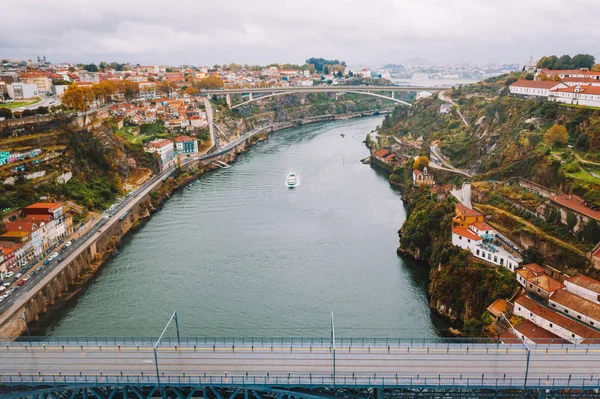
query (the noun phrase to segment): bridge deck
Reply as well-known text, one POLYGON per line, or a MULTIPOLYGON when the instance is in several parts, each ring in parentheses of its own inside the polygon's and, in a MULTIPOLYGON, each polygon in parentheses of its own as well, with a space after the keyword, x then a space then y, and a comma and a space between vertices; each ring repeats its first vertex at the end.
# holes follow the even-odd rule
MULTIPOLYGON (((157 348, 159 375, 162 383, 208 385, 265 385, 321 386, 334 385, 343 386, 441 386, 523 386, 526 366, 526 352, 521 345, 466 344, 446 344, 389 342, 370 345, 336 345, 335 353, 327 340, 292 344, 288 342, 247 342, 207 341, 184 338, 178 346, 175 338, 157 348)), ((139 343, 115 341, 96 344, 88 339, 88 343, 72 340, 68 342, 22 342, 4 343, 0 350, 0 383, 37 385, 54 381, 75 384, 101 384, 122 383, 147 385, 157 383, 156 366, 152 342, 148 341, 139 343)), ((538 386, 600 386, 600 345, 542 345, 531 348, 529 383, 538 386)))

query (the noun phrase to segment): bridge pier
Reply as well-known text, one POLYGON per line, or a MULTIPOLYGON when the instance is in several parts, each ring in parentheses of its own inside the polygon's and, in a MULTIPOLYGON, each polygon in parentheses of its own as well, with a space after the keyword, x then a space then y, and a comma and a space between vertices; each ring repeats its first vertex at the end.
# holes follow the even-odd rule
POLYGON ((231 97, 229 93, 227 93, 226 96, 226 103, 228 108, 231 109, 232 104, 231 101, 231 97))
POLYGON ((249 94, 249 101, 253 101, 253 94, 251 91, 249 94))

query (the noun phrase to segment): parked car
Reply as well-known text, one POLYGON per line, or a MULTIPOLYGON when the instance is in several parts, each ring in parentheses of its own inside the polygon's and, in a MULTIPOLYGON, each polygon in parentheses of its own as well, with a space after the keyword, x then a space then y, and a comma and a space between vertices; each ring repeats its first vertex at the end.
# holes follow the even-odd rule
POLYGON ((18 284, 17 282, 18 286, 21 286, 26 283, 25 282, 22 278, 22 280, 19 280, 18 284))
POLYGON ((72 241, 67 241, 64 246, 63 248, 67 248, 71 246, 72 245, 72 241))
POLYGON ((29 275, 25 277, 24 276, 23 281, 27 282, 25 281, 27 281, 32 277, 29 275))
POLYGON ((18 279, 19 278, 22 276, 22 273, 17 273, 15 277, 16 278, 18 279))
POLYGON ((14 274, 13 272, 8 272, 6 275, 7 278, 11 278, 14 274))
POLYGON ((10 282, 6 282, 2 284, 4 287, 8 287, 12 284, 10 282))
MULTIPOLYGON (((49 264, 51 260, 50 259, 46 259, 45 261, 44 259, 43 265, 47 265, 49 264)), ((40 270, 38 269, 40 268, 36 269, 36 270, 40 270)))

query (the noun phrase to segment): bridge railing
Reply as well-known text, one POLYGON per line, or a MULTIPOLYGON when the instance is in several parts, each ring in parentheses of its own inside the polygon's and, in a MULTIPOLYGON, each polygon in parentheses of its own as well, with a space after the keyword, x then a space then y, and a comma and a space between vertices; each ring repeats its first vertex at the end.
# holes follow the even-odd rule
MULTIPOLYGON (((335 345, 337 349, 351 348, 378 349, 385 348, 394 349, 412 347, 418 348, 473 347, 484 347, 495 348, 501 346, 505 348, 522 347, 521 341, 515 339, 503 344, 496 339, 480 338, 441 338, 437 337, 421 338, 335 338, 335 345)), ((160 347, 186 346, 226 348, 237 347, 248 347, 267 348, 271 347, 284 348, 292 347, 297 348, 324 347, 332 346, 331 338, 327 337, 273 337, 269 338, 259 337, 181 337, 178 342, 178 337, 163 337, 160 343, 160 347)), ((45 345, 86 346, 95 346, 102 345, 106 347, 121 345, 149 347, 153 347, 159 337, 147 336, 122 336, 104 337, 82 336, 48 336, 44 337, 36 336, 20 336, 18 337, 0 337, 0 347, 11 346, 22 346, 27 345, 32 347, 45 345)), ((600 339, 587 339, 578 343, 567 343, 563 340, 546 339, 548 340, 538 340, 538 344, 528 345, 533 349, 537 349, 549 347, 574 348, 584 348, 600 344, 600 339)))
MULTIPOLYGON (((215 386, 245 388, 276 387, 282 388, 323 387, 351 388, 356 387, 406 388, 437 387, 506 388, 522 389, 525 384, 525 379, 520 377, 452 376, 430 376, 352 377, 346 376, 333 378, 329 376, 211 376, 162 375, 158 380, 157 375, 105 375, 101 374, 94 375, 51 374, 21 375, 17 374, 7 375, 0 375, 0 384, 7 386, 53 386, 90 387, 124 385, 135 386, 155 386, 159 384, 174 386, 215 386)), ((571 378, 528 378, 527 383, 527 388, 540 388, 545 389, 560 388, 583 389, 597 389, 600 385, 600 378, 590 377, 571 378)))

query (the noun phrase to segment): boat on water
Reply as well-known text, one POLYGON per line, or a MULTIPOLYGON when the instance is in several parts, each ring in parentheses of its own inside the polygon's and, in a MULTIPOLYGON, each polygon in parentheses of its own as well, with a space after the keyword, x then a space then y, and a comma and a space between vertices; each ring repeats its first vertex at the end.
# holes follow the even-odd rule
POLYGON ((288 188, 294 188, 297 184, 298 181, 297 176, 295 173, 292 172, 288 174, 286 182, 288 188))

